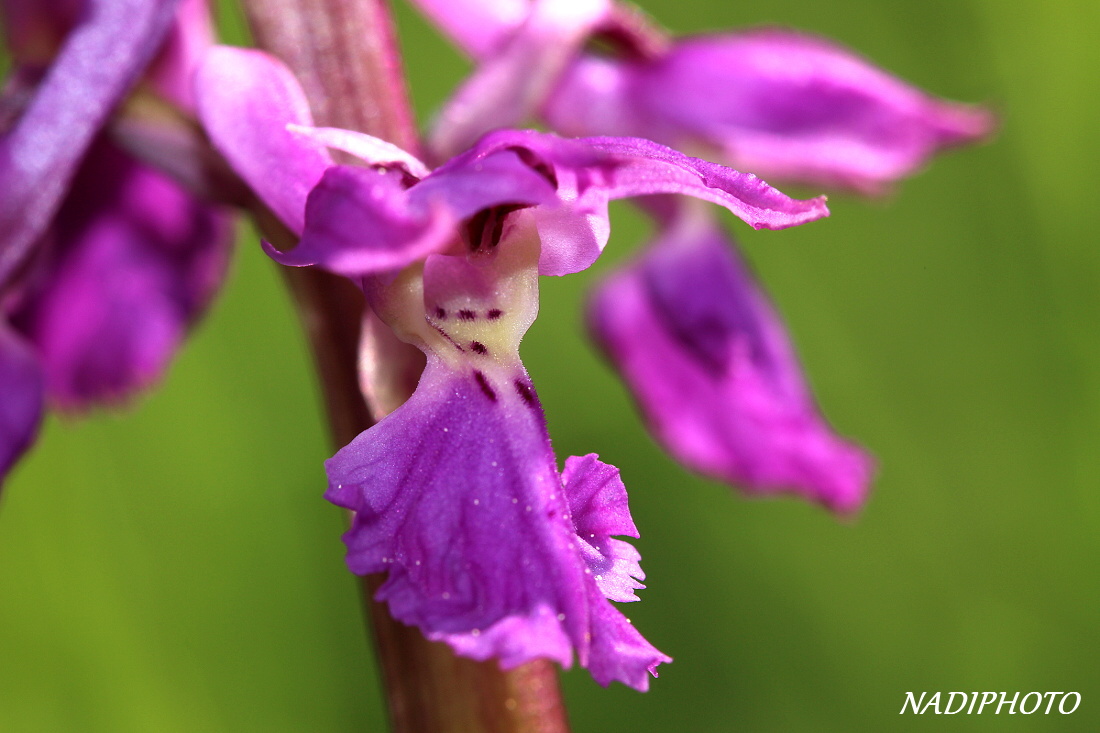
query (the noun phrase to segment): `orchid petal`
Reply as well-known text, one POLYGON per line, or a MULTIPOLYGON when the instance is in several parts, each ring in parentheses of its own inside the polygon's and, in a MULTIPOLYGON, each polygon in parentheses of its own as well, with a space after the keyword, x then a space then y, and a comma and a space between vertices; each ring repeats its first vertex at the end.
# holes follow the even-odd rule
POLYGON ((430 171, 424 163, 396 145, 364 133, 336 128, 321 128, 290 124, 287 130, 329 148, 337 149, 353 155, 368 164, 381 166, 398 165, 415 178, 421 179, 427 176, 430 171))
POLYGON ((503 220, 499 241, 491 247, 458 254, 429 256, 422 269, 408 268, 381 290, 367 290, 373 305, 387 292, 380 314, 427 354, 427 365, 411 398, 328 460, 329 500, 355 513, 346 539, 349 567, 356 573, 386 572, 388 576, 376 595, 399 621, 418 626, 429 639, 447 642, 456 652, 479 660, 495 656, 506 669, 539 658, 551 658, 568 667, 575 651, 581 666, 598 665, 604 685, 613 678, 644 688, 646 671, 665 658, 658 652, 636 653, 648 645, 611 607, 606 597, 632 599, 641 573, 636 552, 627 543, 610 539, 609 532, 635 533, 618 471, 591 456, 568 460, 565 477, 557 469, 539 399, 518 356, 519 343, 537 312, 538 239, 530 212, 518 211, 503 220))
POLYGON ((608 240, 607 204, 610 199, 672 193, 692 196, 724 206, 755 228, 779 229, 808 222, 829 215, 823 197, 803 201, 791 199, 754 176, 681 154, 645 139, 600 137, 571 140, 533 131, 499 131, 486 135, 470 150, 448 163, 466 165, 503 150, 521 151, 528 164, 554 180, 564 212, 550 208, 539 211, 539 226, 544 238, 540 272, 545 275, 561 275, 582 270, 594 261, 608 240))
POLYGON ((525 21, 485 59, 446 104, 433 126, 429 146, 438 158, 447 158, 467 148, 483 134, 492 130, 518 126, 531 118, 548 95, 568 64, 577 54, 595 27, 610 11, 610 0, 534 0, 525 21))
POLYGON ((279 252, 265 242, 265 252, 279 263, 289 266, 319 265, 331 271, 351 277, 397 269, 423 258, 445 246, 452 239, 455 222, 444 210, 410 211, 407 192, 399 175, 395 172, 348 166, 333 166, 326 171, 307 199, 305 214, 305 228, 299 245, 289 252, 279 252))
POLYGON ((816 409, 780 320, 720 232, 707 222, 693 222, 670 230, 633 264, 609 278, 597 291, 589 311, 592 335, 629 385, 655 437, 676 458, 690 468, 761 494, 791 489, 842 513, 856 511, 865 499, 874 463, 861 449, 835 436, 816 409))
POLYGON ((481 659, 508 651, 508 667, 543 655, 568 665, 573 650, 566 639, 583 639, 587 619, 583 565, 575 550, 568 510, 539 408, 514 383, 531 392, 527 376, 521 372, 500 379, 476 370, 453 371, 431 356, 415 395, 403 406, 364 433, 325 464, 330 480, 329 501, 357 512, 347 536, 349 566, 355 573, 389 572, 376 598, 388 602, 393 617, 449 639, 458 633, 481 639, 473 655, 481 659), (506 620, 512 628, 507 650, 493 634, 481 634, 506 620), (559 643, 547 649, 546 638, 556 638, 559 643), (545 627, 559 630, 546 637, 545 627))
POLYGON ((612 199, 665 193, 688 195, 723 206, 755 229, 782 229, 816 220, 829 215, 824 196, 808 200, 791 199, 756 176, 686 155, 643 138, 585 138, 586 143, 623 161, 608 189, 607 196, 612 199))
POLYGON ((297 266, 316 264, 345 275, 356 276, 397 269, 445 248, 455 238, 458 223, 485 209, 507 204, 525 206, 553 202, 553 190, 544 178, 522 162, 514 152, 502 150, 486 157, 467 161, 453 161, 407 189, 401 177, 392 172, 346 166, 333 166, 310 194, 306 209, 306 224, 300 245, 289 253, 279 253, 269 248, 269 254, 283 264, 297 266))
POLYGON ((663 663, 670 663, 672 658, 662 653, 649 643, 620 611, 609 603, 598 598, 599 590, 589 589, 592 611, 592 637, 587 668, 598 683, 605 686, 617 680, 641 692, 648 690, 650 676, 657 677, 656 668, 663 663))
POLYGON ((501 149, 482 156, 459 156, 442 166, 410 189, 410 205, 421 210, 436 206, 446 207, 459 220, 465 219, 484 209, 509 204, 537 206, 555 204, 553 186, 515 150, 501 149))
POLYGON ((323 145, 286 129, 289 124, 312 127, 312 116, 304 93, 290 69, 273 57, 260 51, 219 46, 209 51, 197 75, 197 95, 199 116, 213 143, 236 171, 285 225, 298 235, 303 232, 307 196, 333 161, 323 145))
POLYGON ((675 146, 704 144, 738 168, 766 176, 821 185, 840 185, 872 193, 918 169, 938 150, 978 140, 990 133, 995 121, 986 109, 939 100, 882 71, 849 50, 816 37, 780 30, 764 30, 741 34, 682 38, 668 53, 647 61, 582 58, 568 71, 544 110, 552 126, 574 136, 596 133, 643 136, 675 146))
POLYGON ((12 466, 34 440, 41 418, 43 403, 43 381, 38 362, 29 346, 0 319, 0 485, 12 466))
POLYGON ((476 58, 484 57, 496 49, 510 33, 520 26, 530 12, 531 0, 414 0, 413 4, 469 54, 476 58))
POLYGON ((640 555, 634 547, 625 541, 613 539, 611 535, 639 536, 628 509, 627 494, 617 468, 599 461, 595 453, 584 457, 567 458, 562 478, 569 501, 574 524, 589 571, 604 597, 619 602, 638 601, 634 591, 646 587, 639 582, 645 577, 640 565, 640 555))
POLYGON ((484 136, 473 148, 454 158, 405 190, 406 181, 380 171, 339 166, 329 170, 309 197, 302 243, 293 252, 281 254, 269 247, 268 252, 280 263, 297 266, 318 264, 351 277, 395 269, 442 250, 449 240, 446 230, 484 210, 503 205, 534 206, 542 243, 540 273, 559 275, 584 269, 597 258, 607 241, 609 231, 607 204, 613 198, 669 193, 690 195, 725 206, 756 228, 781 228, 811 221, 829 214, 822 198, 805 201, 793 200, 755 177, 687 156, 646 140, 626 138, 591 138, 572 141, 536 131, 500 131, 484 136))
POLYGON ((158 47, 171 22, 176 3, 172 0, 102 0, 90 3, 91 12, 69 33, 58 55, 16 125, 0 139, 0 221, 0 282, 5 280, 52 219, 83 156, 112 109, 135 80, 158 47))
POLYGON ((38 352, 50 398, 64 408, 83 408, 105 400, 121 400, 160 377, 191 324, 202 313, 223 279, 232 237, 227 216, 192 197, 164 175, 138 163, 104 142, 91 149, 56 220, 51 260, 39 287, 30 289, 12 319, 38 352))
POLYGON ((196 109, 195 88, 195 75, 207 51, 214 45, 215 34, 208 4, 205 0, 179 0, 173 24, 163 44, 146 73, 146 79, 159 94, 185 110, 196 109))
MULTIPOLYGON (((586 566, 569 510, 567 491, 555 466, 541 409, 523 367, 474 369, 452 365, 433 355, 411 400, 354 440, 325 464, 330 484, 327 499, 356 513, 346 538, 349 567, 356 573, 386 572, 389 576, 376 595, 399 621, 418 626, 430 638, 447 642, 459 653, 478 659, 497 657, 505 669, 545 656, 569 666, 574 648, 583 666, 592 665, 602 685, 614 679, 644 689, 645 671, 668 659, 647 644, 608 603, 586 566)), ((588 514, 594 526, 616 526, 622 518, 608 519, 588 514)), ((609 504, 616 513, 623 511, 613 499, 609 504)), ((597 500, 591 512, 602 511, 597 500)))

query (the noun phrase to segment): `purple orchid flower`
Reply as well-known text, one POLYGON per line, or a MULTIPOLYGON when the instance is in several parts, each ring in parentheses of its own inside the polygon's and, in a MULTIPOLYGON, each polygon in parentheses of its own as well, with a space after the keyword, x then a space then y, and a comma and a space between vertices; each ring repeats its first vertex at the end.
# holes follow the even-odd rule
POLYGON ((986 109, 936 99, 879 69, 851 51, 820 37, 779 29, 764 29, 675 39, 643 21, 637 13, 601 0, 516 0, 481 2, 417 0, 416 4, 479 63, 477 68, 440 117, 436 139, 466 146, 507 115, 513 125, 538 115, 563 135, 582 136, 598 134, 636 136, 699 152, 762 176, 875 193, 917 170, 937 151, 987 137, 995 121, 986 109), (611 54, 586 51, 585 43, 596 37, 612 48, 611 54), (499 91, 494 94, 474 94, 491 87, 499 91))
MULTIPOLYGON (((875 194, 918 169, 937 151, 986 137, 994 121, 985 109, 938 100, 879 70, 850 51, 817 37, 776 29, 674 39, 622 6, 596 0, 494 0, 478 3, 420 0, 415 3, 478 62, 477 69, 452 98, 437 121, 431 144, 440 154, 454 151, 494 126, 519 123, 535 115, 564 135, 640 135, 766 176, 875 194), (594 53, 585 45, 596 38, 611 52, 594 53), (552 39, 546 27, 568 28, 552 39)), ((719 253, 736 246, 705 214, 690 206, 665 201, 642 205, 659 224, 655 241, 637 261, 602 285, 590 304, 591 334, 629 386, 657 440, 685 466, 759 494, 791 489, 838 512, 854 512, 864 501, 873 472, 871 458, 832 433, 814 405, 781 321, 737 255, 719 253)))
POLYGON ((355 513, 346 537, 348 567, 355 573, 387 573, 377 594, 395 618, 475 659, 497 658, 506 669, 540 657, 569 666, 574 655, 601 685, 617 680, 643 691, 658 664, 671 661, 641 636, 609 601, 634 601, 643 576, 635 549, 614 535, 637 537, 618 470, 592 455, 568 458, 559 472, 536 389, 519 356, 519 343, 538 312, 538 274, 564 274, 585 268, 598 256, 608 237, 607 201, 630 196, 681 194, 723 205, 756 228, 784 228, 828 215, 822 199, 794 201, 755 177, 686 156, 645 139, 604 137, 570 140, 532 131, 497 131, 433 170, 389 143, 353 131, 312 127, 308 106, 294 77, 279 62, 260 52, 218 47, 209 54, 198 76, 200 116, 215 145, 262 199, 302 240, 288 253, 266 248, 283 265, 323 267, 360 282, 374 312, 401 338, 423 350, 428 362, 411 399, 351 442, 327 462, 328 500, 355 513), (333 147, 360 159, 364 165, 336 165, 326 150, 333 147))
POLYGON ((750 492, 769 493, 793 487, 837 513, 851 513, 861 506, 874 465, 859 448, 836 437, 818 413, 782 323, 746 266, 708 212, 677 205, 673 220, 663 224, 661 236, 630 264, 611 275, 597 287, 588 311, 590 332, 636 396, 638 403, 661 443, 686 464, 714 478, 745 486, 750 492))
POLYGON ((4 406, 0 444, 0 479, 32 440, 42 413, 43 393, 61 409, 79 409, 124 398, 158 379, 187 331, 215 293, 225 270, 231 235, 226 214, 196 198, 169 177, 128 155, 106 129, 113 111, 141 76, 146 90, 182 110, 193 109, 191 78, 198 56, 211 42, 211 26, 202 0, 92 0, 51 3, 5 0, 2 6, 15 67, 3 95, 3 135, 0 141, 0 356, 0 399, 4 406))

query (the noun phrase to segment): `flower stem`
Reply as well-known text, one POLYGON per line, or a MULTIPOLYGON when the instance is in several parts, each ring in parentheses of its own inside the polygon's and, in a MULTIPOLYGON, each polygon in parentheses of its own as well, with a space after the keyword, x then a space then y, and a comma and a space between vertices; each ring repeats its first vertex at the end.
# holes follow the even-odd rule
MULTIPOLYGON (((284 60, 296 74, 306 92, 318 124, 357 130, 388 140, 416 154, 419 145, 408 101, 390 13, 384 0, 243 0, 256 44, 284 60)), ((456 656, 446 645, 427 641, 416 628, 397 623, 373 596, 385 576, 364 577, 363 587, 383 676, 392 724, 396 733, 568 733, 568 725, 554 664, 540 660, 506 672, 493 660, 478 662, 456 656)), ((310 268, 285 271, 310 340, 322 385, 333 441, 341 447, 410 394, 416 374, 403 373, 424 362, 410 354, 411 346, 379 337, 378 329, 364 329, 364 338, 375 338, 360 351, 359 340, 365 303, 350 281, 310 268), (386 397, 368 405, 360 388, 361 372, 376 382, 365 386, 367 394, 386 397), (359 356, 368 354, 374 363, 360 372, 359 356)), ((290 245, 288 232, 273 221, 257 222, 276 246, 290 245)))

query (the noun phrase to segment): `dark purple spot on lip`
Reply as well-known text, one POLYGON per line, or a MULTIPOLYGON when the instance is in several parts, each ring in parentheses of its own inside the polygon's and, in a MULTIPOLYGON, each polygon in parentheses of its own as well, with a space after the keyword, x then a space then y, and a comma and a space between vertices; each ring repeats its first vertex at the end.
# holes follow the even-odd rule
POLYGON ((470 347, 475 353, 483 355, 488 353, 488 350, 486 346, 480 342, 476 341, 471 341, 470 347))
POLYGON ((489 320, 494 320, 499 319, 503 314, 503 310, 494 308, 488 311, 487 316, 489 320))
POLYGON ((522 380, 517 378, 514 382, 515 389, 519 395, 527 405, 533 407, 537 405, 537 398, 531 386, 522 380))
POLYGON ((471 310, 467 309, 463 309, 458 311, 458 315, 459 319, 465 321, 469 321, 476 320, 477 316, 476 311, 471 310))
POLYGON ((458 343, 441 327, 427 319, 426 322, 437 332, 460 352, 464 352, 463 347, 458 343))
POLYGON ((435 309, 435 315, 437 319, 442 320, 446 318, 447 314, 445 309, 437 306, 435 309))
POLYGON ((497 396, 495 392, 485 376, 481 371, 475 369, 474 374, 475 380, 482 391, 493 403, 497 400, 497 396))
POLYGON ((542 176, 556 190, 558 186, 558 181, 554 169, 544 161, 534 152, 525 148, 510 148, 519 158, 535 172, 542 176))

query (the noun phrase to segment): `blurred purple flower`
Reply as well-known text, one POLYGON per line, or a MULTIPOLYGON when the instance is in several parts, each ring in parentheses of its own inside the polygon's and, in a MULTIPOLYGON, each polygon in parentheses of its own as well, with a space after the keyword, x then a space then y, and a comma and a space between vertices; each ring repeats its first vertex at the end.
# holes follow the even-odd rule
POLYGON ((188 328, 207 305, 223 277, 230 243, 229 219, 212 206, 197 199, 170 178, 127 154, 105 129, 113 112, 141 76, 147 90, 182 110, 193 108, 191 77, 200 53, 212 42, 209 20, 202 0, 93 0, 49 3, 7 0, 2 5, 14 68, 3 94, 0 147, 0 318, 0 364, 0 400, 5 406, 0 441, 0 478, 32 439, 42 412, 42 389, 51 402, 64 409, 85 409, 94 404, 121 400, 160 377, 188 328))
POLYGON ((569 458, 559 473, 536 390, 519 357, 519 343, 538 312, 538 275, 576 272, 593 263, 609 237, 608 200, 641 195, 682 194, 722 205, 756 228, 784 228, 828 215, 822 200, 794 201, 756 178, 635 138, 563 139, 543 132, 494 132, 433 170, 390 144, 352 131, 313 127, 303 93, 286 67, 260 52, 218 47, 210 53, 198 76, 200 116, 216 147, 301 241, 288 253, 266 247, 273 259, 291 266, 318 265, 360 282, 374 311, 401 339, 423 350, 428 363, 412 398, 327 461, 328 500, 355 513, 345 539, 351 571, 389 575, 377 594, 395 618, 475 659, 498 658, 506 668, 543 656, 569 666, 574 654, 602 685, 616 679, 643 691, 654 668, 670 659, 650 645, 607 600, 632 601, 643 577, 635 549, 612 535, 637 537, 618 470, 591 456, 569 458), (359 158, 364 165, 335 165, 325 148, 336 148, 359 158))
POLYGON ((663 223, 661 236, 630 264, 598 285, 589 308, 590 332, 633 392, 659 441, 683 462, 712 477, 745 486, 751 492, 768 493, 791 488, 837 512, 850 513, 861 506, 874 465, 860 449, 836 437, 818 413, 781 320, 710 213, 684 206, 677 208, 674 220, 663 223))
POLYGON ((763 176, 874 193, 919 170, 932 155, 943 149, 979 140, 990 132, 993 118, 985 109, 938 100, 877 68, 847 49, 819 37, 778 29, 761 29, 741 33, 688 37, 671 42, 664 51, 640 58, 578 56, 542 109, 551 126, 567 134, 591 134, 598 129, 607 134, 638 135, 676 145, 711 151, 707 157, 715 156, 763 176))
POLYGON ((539 115, 557 131, 571 136, 606 135, 637 136, 722 159, 738 168, 768 177, 875 192, 918 170, 933 154, 945 148, 978 141, 990 133, 995 120, 982 108, 939 100, 882 71, 849 50, 820 37, 776 28, 673 38, 625 8, 603 0, 489 0, 416 0, 416 4, 477 61, 478 67, 439 118, 436 138, 465 147, 507 115, 509 127, 539 115), (586 44, 596 38, 607 48, 601 54, 587 50, 586 44))
MULTIPOLYGON (((985 109, 938 100, 874 67, 852 52, 823 39, 778 28, 673 39, 628 9, 602 0, 491 0, 487 2, 417 0, 416 4, 477 61, 477 68, 439 115, 431 142, 438 154, 449 154, 495 126, 517 124, 537 115, 558 132, 570 135, 628 135, 648 138, 766 176, 875 194, 919 168, 937 151, 988 136, 994 121, 985 109), (603 43, 600 53, 589 49, 593 39, 603 43)), ((832 433, 816 410, 779 317, 736 255, 721 255, 720 247, 734 245, 707 216, 670 202, 644 205, 648 212, 661 211, 655 243, 633 264, 608 280, 591 301, 592 334, 631 389, 655 437, 685 466, 760 494, 791 489, 838 511, 852 512, 863 503, 873 471, 870 458, 832 433)))

